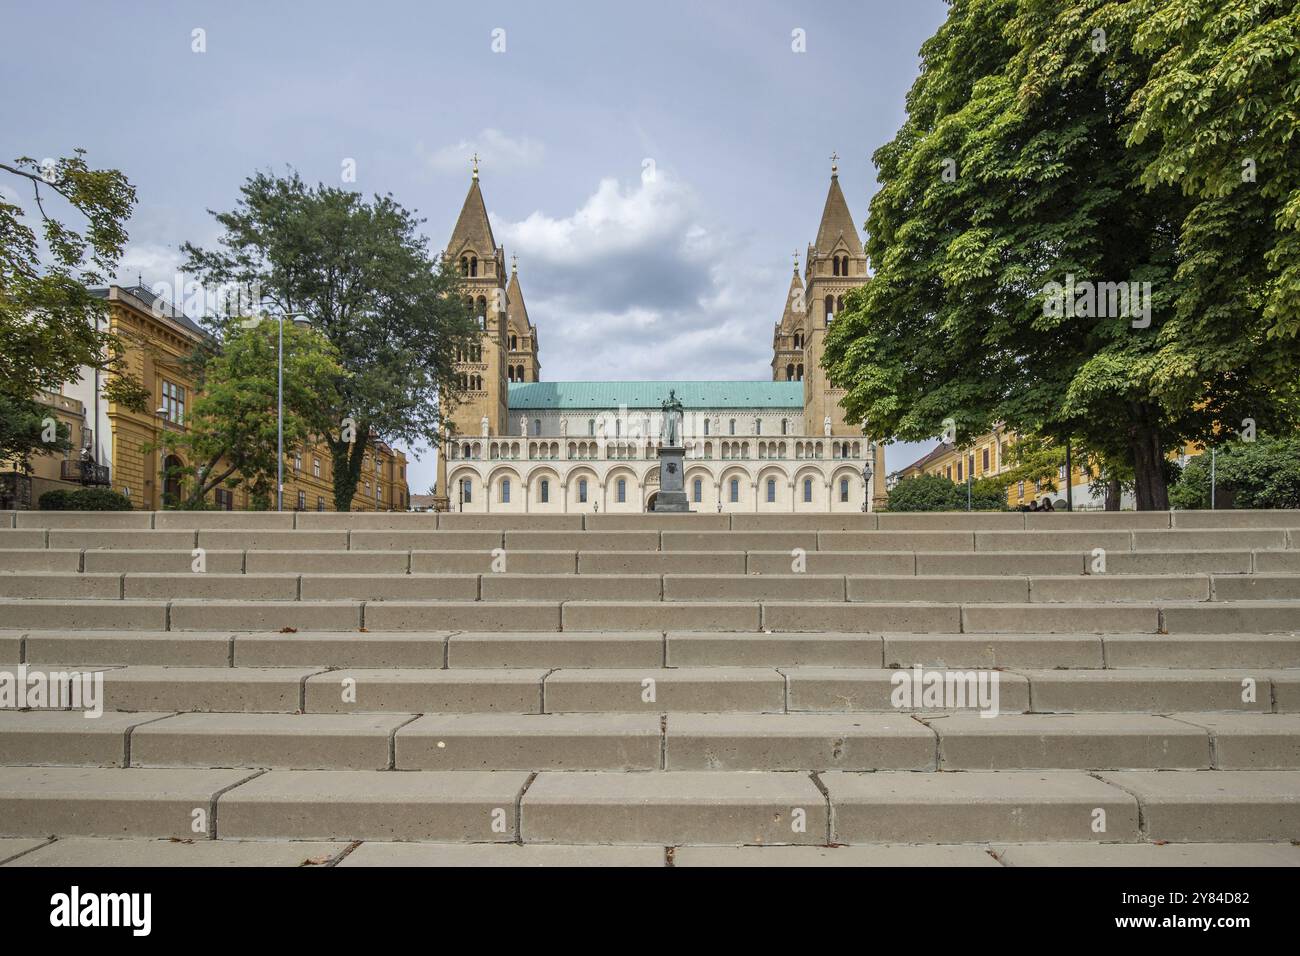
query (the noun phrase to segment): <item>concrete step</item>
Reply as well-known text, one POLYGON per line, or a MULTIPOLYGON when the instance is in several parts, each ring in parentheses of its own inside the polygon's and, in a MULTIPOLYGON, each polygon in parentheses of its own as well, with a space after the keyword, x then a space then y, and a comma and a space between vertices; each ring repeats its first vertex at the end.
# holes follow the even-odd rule
POLYGON ((481 579, 481 598, 485 601, 655 601, 662 599, 663 584, 660 575, 592 574, 530 574, 505 573, 483 575, 481 579))
POLYGON ((579 571, 577 551, 506 551, 496 548, 490 551, 443 550, 439 551, 411 551, 410 556, 410 572, 432 574, 470 572, 477 573, 498 573, 502 567, 513 573, 554 574, 570 574, 579 571))
POLYGON ((920 845, 874 845, 851 846, 837 844, 830 846, 682 846, 674 849, 673 867, 988 867, 997 868, 1001 865, 984 846, 920 845))
POLYGON ((473 669, 441 670, 362 668, 343 668, 308 677, 305 682, 305 710, 310 713, 485 713, 537 714, 543 711, 542 682, 548 671, 541 669, 473 669))
POLYGON ((1140 837, 1138 800, 1127 791, 1081 771, 1060 770, 951 773, 859 772, 833 771, 819 775, 833 810, 830 843, 936 843, 1136 841, 1140 837))
POLYGON ((113 769, 65 767, 0 767, 0 836, 36 836, 163 837, 203 840, 213 835, 217 797, 255 775, 256 771, 199 769, 113 769))
POLYGON ((1252 673, 1242 670, 1185 670, 1148 668, 1115 670, 1023 670, 1016 672, 1029 680, 1031 709, 1037 713, 1124 712, 1159 714, 1183 711, 1269 712, 1273 709, 1271 678, 1263 673, 1252 673))
POLYGON ((123 574, 87 574, 74 572, 20 571, 0 572, 0 598, 23 599, 63 599, 74 600, 97 599, 121 599, 123 574))
POLYGON ((1300 715, 1270 714, 1226 714, 1180 713, 1169 716, 1209 733, 1214 768, 1227 770, 1300 770, 1300 715))
MULTIPOLYGON (((955 680, 954 687, 960 686, 965 697, 933 698, 931 704, 923 694, 925 674, 918 687, 915 671, 868 668, 782 667, 780 671, 786 677, 789 712, 820 712, 824 713, 879 712, 901 713, 974 709, 982 706, 977 687, 970 683, 968 677, 984 681, 986 689, 985 705, 990 702, 996 685, 996 705, 999 713, 1027 712, 1030 705, 1030 688, 1028 680, 1019 674, 1002 672, 962 672, 962 680, 955 680)), ((944 680, 944 672, 935 672, 944 680)))
POLYGON ((622 846, 491 843, 469 844, 372 842, 364 842, 342 859, 339 866, 406 867, 426 866, 431 867, 574 867, 578 866, 643 867, 661 867, 666 865, 666 848, 659 846, 622 846))
POLYGON ((523 843, 677 844, 696 842, 775 844, 821 844, 826 842, 828 812, 824 796, 807 774, 678 771, 661 773, 580 772, 538 774, 520 803, 520 833, 523 843))
POLYGON ((123 767, 128 765, 129 753, 128 743, 132 730, 148 723, 171 716, 168 712, 119 713, 107 711, 95 718, 80 711, 17 711, 0 710, 0 766, 80 766, 123 767))
POLYGON ((922 719, 938 735, 939 769, 950 770, 1107 769, 1208 769, 1211 765, 1210 737, 1204 730, 1166 718, 1142 715, 1081 714, 1063 715, 1038 715, 1026 714, 987 719, 980 716, 953 715, 922 719))
POLYGON ((605 713, 742 712, 750 714, 785 711, 785 679, 776 669, 737 667, 701 667, 697 668, 581 669, 555 671, 545 679, 545 710, 549 713, 605 713))
POLYGON ((398 730, 395 742, 396 768, 403 770, 612 770, 635 771, 659 770, 662 762, 662 733, 658 714, 553 714, 529 716, 455 714, 422 716, 398 730))
POLYGON ((815 665, 861 667, 882 667, 882 639, 877 635, 832 633, 811 633, 789 634, 698 632, 669 632, 666 636, 666 662, 670 667, 733 666, 775 667, 789 665, 815 665))
POLYGON ((905 716, 788 714, 670 714, 666 719, 665 768, 671 771, 796 771, 841 769, 934 771, 936 763, 935 735, 922 724, 905 716))
POLYGON ((40 842, 37 848, 4 864, 13 867, 290 867, 334 865, 351 846, 346 842, 201 840, 114 839, 73 837, 40 842))
POLYGON ((1142 635, 1104 635, 1099 638, 1104 646, 1106 667, 1118 668, 1165 667, 1176 668, 1221 668, 1244 667, 1277 668, 1300 668, 1300 634, 1194 634, 1142 635))
POLYGON ((517 839, 519 799, 530 779, 529 772, 433 771, 394 772, 382 771, 291 771, 271 770, 224 794, 220 800, 216 835, 221 838, 262 839, 331 840, 343 833, 356 840, 412 840, 466 842, 511 842, 517 839))
POLYGON ((137 767, 234 767, 286 769, 383 770, 392 768, 392 740, 399 727, 413 719, 411 715, 268 714, 186 713, 136 727, 130 738, 130 765, 137 767))
POLYGON ((1133 795, 1141 803, 1143 835, 1148 839, 1178 842, 1294 841, 1300 830, 1300 772, 1261 770, 1241 771, 1219 770, 1164 773, 1149 771, 1119 771, 1098 773, 1098 779, 1133 795))
MULTIPOLYGON (((238 667, 286 667, 315 666, 321 669, 328 667, 392 667, 439 668, 445 664, 448 631, 385 633, 317 632, 235 634, 232 664, 238 667)), ((173 632, 185 640, 189 635, 182 632, 173 632)))
POLYGON ((448 642, 447 665, 452 668, 520 667, 615 668, 631 667, 658 668, 664 665, 664 636, 657 632, 527 632, 511 633, 479 632, 457 633, 448 642))
MULTIPOLYGON (((89 573, 156 573, 193 574, 197 557, 193 546, 180 550, 150 549, 89 549, 82 552, 82 571, 89 573)), ((245 552, 241 550, 227 551, 204 550, 202 557, 205 573, 241 575, 245 569, 245 552)), ((331 552, 315 552, 319 554, 328 554, 331 552)))
MULTIPOLYGON (((747 573, 746 554, 743 550, 730 551, 584 551, 577 554, 577 571, 581 574, 726 574, 737 575, 747 573)), ((785 553, 783 569, 789 571, 790 557, 785 553)))
POLYGON ((106 708, 122 711, 199 711, 233 713, 294 713, 303 710, 303 684, 308 677, 321 671, 319 667, 236 668, 222 667, 162 667, 147 665, 133 665, 104 672, 104 699, 106 708))
MULTIPOLYGON (((81 551, 74 549, 50 550, 12 549, 0 550, 0 572, 45 572, 75 572, 81 570, 81 551)), ((5 540, 0 535, 0 544, 5 540)))

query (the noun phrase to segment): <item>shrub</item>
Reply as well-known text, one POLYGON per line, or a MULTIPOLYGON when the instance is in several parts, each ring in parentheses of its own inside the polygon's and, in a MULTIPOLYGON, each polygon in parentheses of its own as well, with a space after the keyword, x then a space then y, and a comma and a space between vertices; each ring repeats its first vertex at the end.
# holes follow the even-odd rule
MULTIPOLYGON (((958 484, 940 476, 924 475, 899 481, 890 492, 885 511, 895 512, 965 511, 967 507, 967 492, 965 484, 958 484)), ((973 483, 971 491, 971 510, 986 511, 1007 510, 1005 486, 995 479, 980 479, 973 483)))
MULTIPOLYGON (((1220 508, 1291 509, 1300 508, 1300 437, 1273 438, 1260 435, 1255 442, 1234 442, 1218 449, 1216 465, 1216 506, 1220 508)), ((1190 460, 1170 493, 1171 507, 1187 509, 1206 509, 1210 507, 1210 454, 1206 452, 1190 460)))
POLYGON ((60 490, 49 491, 41 495, 38 502, 38 510, 105 511, 130 511, 132 507, 130 500, 121 494, 112 490, 95 488, 96 489, 60 490))

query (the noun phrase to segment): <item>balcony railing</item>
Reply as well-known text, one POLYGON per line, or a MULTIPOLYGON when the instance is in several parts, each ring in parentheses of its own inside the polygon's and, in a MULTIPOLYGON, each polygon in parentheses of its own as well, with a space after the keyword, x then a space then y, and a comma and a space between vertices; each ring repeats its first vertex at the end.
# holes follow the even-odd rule
POLYGON ((77 482, 84 485, 110 485, 110 467, 93 462, 75 459, 61 461, 60 474, 61 480, 77 482))

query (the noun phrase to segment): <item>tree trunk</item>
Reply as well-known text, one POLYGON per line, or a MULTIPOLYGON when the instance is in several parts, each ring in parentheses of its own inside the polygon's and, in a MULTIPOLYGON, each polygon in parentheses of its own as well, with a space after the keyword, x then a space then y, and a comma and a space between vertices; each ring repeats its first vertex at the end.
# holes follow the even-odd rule
POLYGON ((1165 477, 1164 464, 1158 430, 1150 424, 1146 408, 1139 406, 1138 421, 1130 430, 1130 448, 1132 453, 1135 478, 1135 488, 1136 506, 1138 511, 1168 510, 1168 492, 1165 477))
POLYGON ((337 512, 349 512, 361 475, 362 466, 366 453, 370 431, 369 423, 362 423, 356 426, 355 441, 351 442, 329 438, 329 444, 332 458, 334 506, 337 512))
POLYGON ((1105 511, 1119 511, 1121 508, 1122 494, 1122 485, 1120 481, 1113 478, 1107 481, 1105 496, 1105 511))

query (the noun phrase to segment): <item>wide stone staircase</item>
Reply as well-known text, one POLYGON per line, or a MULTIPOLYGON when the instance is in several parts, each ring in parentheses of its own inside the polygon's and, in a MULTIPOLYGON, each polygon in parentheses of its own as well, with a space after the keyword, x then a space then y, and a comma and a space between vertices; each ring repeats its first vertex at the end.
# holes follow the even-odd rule
POLYGON ((0 861, 7 865, 383 865, 1298 865, 1300 853, 1300 511, 1113 514, 575 515, 148 513, 0 512, 0 861), (100 674, 103 714, 82 707, 100 674))

